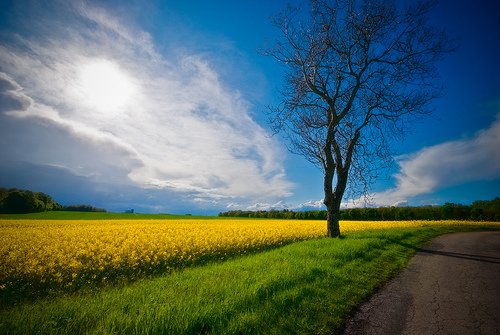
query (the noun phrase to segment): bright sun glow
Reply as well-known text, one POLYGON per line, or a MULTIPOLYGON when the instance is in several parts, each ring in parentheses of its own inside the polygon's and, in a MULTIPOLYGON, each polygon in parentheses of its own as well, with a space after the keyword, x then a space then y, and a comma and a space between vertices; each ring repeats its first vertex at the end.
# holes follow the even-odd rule
POLYGON ((112 114, 119 113, 130 101, 136 90, 129 76, 116 64, 106 60, 98 60, 87 64, 82 67, 79 74, 79 85, 81 98, 88 107, 94 108, 100 112, 107 114, 112 114))

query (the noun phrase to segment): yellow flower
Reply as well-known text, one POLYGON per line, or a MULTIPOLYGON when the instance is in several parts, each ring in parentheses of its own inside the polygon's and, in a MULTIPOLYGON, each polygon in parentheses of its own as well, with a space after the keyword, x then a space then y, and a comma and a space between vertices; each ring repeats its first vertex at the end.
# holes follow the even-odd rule
MULTIPOLYGON (((185 265, 207 257, 221 259, 234 254, 244 254, 250 251, 312 238, 325 237, 326 225, 325 221, 283 220, 214 219, 206 220, 185 219, 181 220, 8 220, 0 221, 0 290, 8 290, 13 281, 20 280, 34 287, 38 285, 53 285, 57 288, 70 287, 76 283, 76 279, 96 281, 98 271, 109 280, 114 276, 126 274, 133 275, 130 271, 153 271, 161 264, 163 270, 185 265)), ((342 232, 351 232, 370 229, 381 229, 413 227, 420 227, 430 225, 452 225, 471 224, 471 222, 455 221, 346 221, 341 223, 342 232)), ((473 224, 500 225, 500 223, 485 222, 473 224)))

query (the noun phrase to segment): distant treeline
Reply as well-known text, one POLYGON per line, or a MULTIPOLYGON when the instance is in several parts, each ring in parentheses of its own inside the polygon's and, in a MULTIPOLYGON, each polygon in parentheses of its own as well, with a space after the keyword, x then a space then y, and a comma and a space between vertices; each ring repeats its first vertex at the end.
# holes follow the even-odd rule
MULTIPOLYGON (((340 211, 341 220, 447 220, 471 220, 500 221, 500 198, 496 198, 488 201, 478 201, 474 202, 470 205, 465 205, 450 203, 446 203, 441 206, 396 207, 360 208, 344 209, 340 211)), ((256 211, 244 211, 238 210, 219 213, 219 217, 237 217, 260 218, 296 219, 319 220, 326 220, 326 210, 301 211, 296 211, 284 210, 256 211)))
POLYGON ((98 208, 94 207, 90 205, 70 205, 68 206, 62 206, 57 210, 64 211, 68 211, 87 212, 106 212, 106 209, 98 208))
POLYGON ((87 205, 73 205, 65 206, 59 204, 48 195, 41 192, 33 192, 28 190, 0 188, 0 213, 19 214, 39 212, 50 211, 71 211, 94 212, 106 212, 106 210, 87 205))

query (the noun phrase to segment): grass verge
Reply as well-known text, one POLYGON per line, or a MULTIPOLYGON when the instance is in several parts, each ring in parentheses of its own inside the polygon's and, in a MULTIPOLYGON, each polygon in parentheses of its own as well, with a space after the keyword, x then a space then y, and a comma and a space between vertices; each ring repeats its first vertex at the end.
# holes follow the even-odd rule
POLYGON ((345 319, 356 306, 363 301, 378 287, 404 267, 411 256, 418 248, 437 235, 450 232, 477 229, 472 226, 452 227, 435 226, 416 229, 401 229, 379 230, 351 233, 340 239, 319 239, 296 243, 273 250, 189 269, 152 279, 144 279, 127 286, 111 288, 44 300, 0 310, 0 334, 100 334, 123 333, 146 334, 331 334, 341 330, 345 319))

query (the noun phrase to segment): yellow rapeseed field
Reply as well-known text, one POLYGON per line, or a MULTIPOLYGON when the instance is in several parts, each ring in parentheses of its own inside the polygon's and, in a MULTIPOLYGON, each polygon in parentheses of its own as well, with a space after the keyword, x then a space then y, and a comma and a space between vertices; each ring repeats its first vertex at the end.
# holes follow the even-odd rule
MULTIPOLYGON (((326 226, 325 221, 285 220, 250 220, 246 219, 200 220, 175 220, 6 220, 0 221, 0 295, 7 292, 32 292, 65 289, 70 290, 91 284, 104 283, 117 278, 133 278, 140 275, 167 271, 198 262, 217 259, 223 259, 229 256, 267 248, 302 240, 325 236, 326 226)), ((381 229, 401 227, 415 227, 439 224, 471 224, 471 222, 455 221, 414 221, 364 222, 347 221, 341 223, 341 232, 348 232, 371 229, 381 229)))
POLYGON ((64 288, 69 289, 97 282, 105 282, 117 276, 134 277, 143 273, 161 272, 206 260, 219 259, 229 256, 324 235, 325 228, 323 223, 315 221, 256 220, 111 220, 107 221, 83 220, 0 220, 0 290, 23 290, 30 285, 32 289, 55 288, 64 288))

